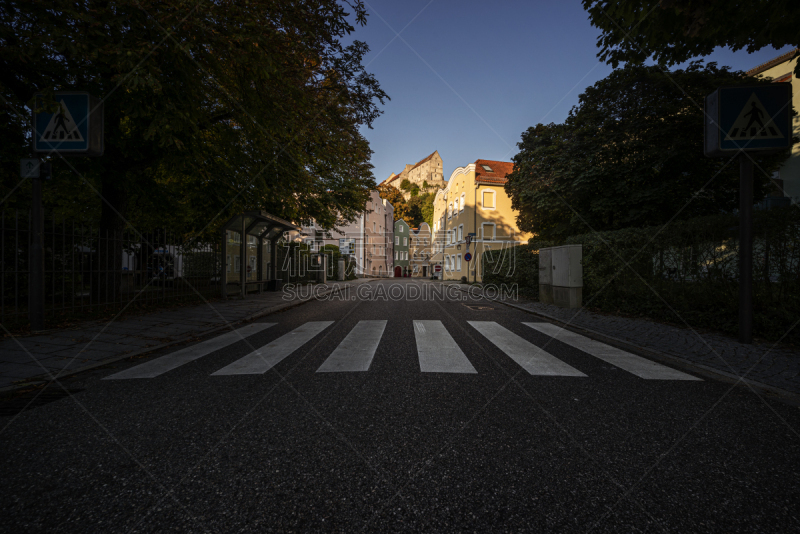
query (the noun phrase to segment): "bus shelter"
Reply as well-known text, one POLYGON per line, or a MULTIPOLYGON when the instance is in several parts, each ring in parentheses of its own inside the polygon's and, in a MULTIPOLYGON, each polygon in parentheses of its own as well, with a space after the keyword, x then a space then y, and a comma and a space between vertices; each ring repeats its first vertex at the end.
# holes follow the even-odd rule
POLYGON ((276 291, 281 289, 281 281, 278 277, 278 241, 285 232, 290 231, 300 232, 301 228, 280 218, 259 210, 260 211, 248 211, 233 217, 222 227, 221 235, 224 260, 221 276, 221 290, 223 299, 228 297, 228 285, 238 285, 238 292, 243 298, 251 288, 260 292, 266 289, 276 291))

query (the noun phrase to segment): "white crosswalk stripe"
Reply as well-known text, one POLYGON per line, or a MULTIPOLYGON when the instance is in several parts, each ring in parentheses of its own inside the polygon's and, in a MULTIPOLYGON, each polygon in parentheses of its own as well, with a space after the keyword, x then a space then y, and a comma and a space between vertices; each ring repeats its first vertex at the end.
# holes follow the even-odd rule
POLYGON ((308 322, 264 346, 235 361, 229 365, 212 374, 212 376, 260 374, 265 373, 328 327, 334 321, 317 321, 308 322))
POLYGON ((589 354, 595 357, 644 379, 657 380, 691 380, 700 381, 701 379, 676 370, 594 340, 549 323, 537 323, 525 322, 524 324, 555 339, 589 354))
POLYGON ((104 378, 108 380, 144 378, 153 378, 190 362, 198 359, 275 325, 277 323, 253 323, 178 351, 130 368, 104 378))
MULTIPOLYGON (((702 379, 545 322, 522 322, 528 327, 580 351, 646 380, 702 381, 702 379)), ((586 377, 587 375, 538 346, 493 321, 466 321, 478 332, 531 375, 546 376, 586 377)), ((448 373, 477 374, 476 370, 459 345, 440 320, 413 320, 413 326, 420 371, 424 373, 448 373)), ((155 378, 188 363, 223 349, 276 325, 276 323, 253 323, 202 342, 105 377, 105 380, 142 379, 155 378)), ((370 370, 388 324, 388 320, 360 320, 317 369, 316 373, 366 372, 370 370)), ((295 352, 334 323, 334 321, 313 321, 306 323, 214 372, 212 376, 263 374, 295 352)))
POLYGON ((585 377, 585 374, 562 361, 495 322, 487 321, 469 321, 467 322, 531 375, 552 376, 562 376, 585 377))
POLYGON ((421 372, 452 373, 478 373, 441 322, 437 320, 420 320, 413 323, 421 372))
POLYGON ((320 367, 316 372, 361 372, 368 371, 377 349, 386 326, 387 320, 362 320, 354 327, 320 367))

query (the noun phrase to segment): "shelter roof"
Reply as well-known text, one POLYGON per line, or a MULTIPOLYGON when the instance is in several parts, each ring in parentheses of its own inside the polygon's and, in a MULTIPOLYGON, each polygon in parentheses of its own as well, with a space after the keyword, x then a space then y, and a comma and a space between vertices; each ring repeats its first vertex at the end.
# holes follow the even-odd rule
POLYGON ((265 237, 272 239, 286 231, 294 231, 301 232, 302 228, 290 222, 268 213, 262 210, 247 211, 237 215, 228 220, 223 227, 224 230, 228 230, 241 232, 242 226, 242 218, 244 218, 244 223, 246 234, 251 235, 265 237))

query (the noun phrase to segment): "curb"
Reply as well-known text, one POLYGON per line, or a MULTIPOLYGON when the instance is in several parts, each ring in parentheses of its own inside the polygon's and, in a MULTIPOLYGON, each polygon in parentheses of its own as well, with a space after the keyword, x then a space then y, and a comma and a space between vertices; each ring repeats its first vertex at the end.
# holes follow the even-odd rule
MULTIPOLYGON (((723 381, 738 382, 783 398, 785 400, 790 400, 800 403, 800 394, 747 378, 742 378, 734 374, 688 360, 680 356, 640 346, 632 342, 614 337, 588 328, 567 323, 556 317, 515 304, 496 299, 486 299, 539 317, 569 330, 620 348, 642 353, 655 359, 687 368, 692 371, 705 376, 713 375, 712 378, 718 379, 722 377, 723 381)), ((469 294, 467 289, 458 288, 462 291, 469 294)))
MULTIPOLYGON (((232 326, 252 321, 270 314, 299 306, 315 299, 314 296, 303 300, 293 301, 271 307, 241 319, 215 327, 200 333, 189 334, 165 343, 112 357, 61 373, 56 374, 54 378, 37 375, 28 379, 24 382, 0 388, 0 396, 8 396, 22 389, 43 385, 65 377, 108 365, 116 362, 150 353, 167 347, 216 333, 228 329, 232 326)), ((332 288, 316 297, 325 296, 333 292, 337 288, 332 288)), ((365 284, 374 280, 370 279, 365 284)))

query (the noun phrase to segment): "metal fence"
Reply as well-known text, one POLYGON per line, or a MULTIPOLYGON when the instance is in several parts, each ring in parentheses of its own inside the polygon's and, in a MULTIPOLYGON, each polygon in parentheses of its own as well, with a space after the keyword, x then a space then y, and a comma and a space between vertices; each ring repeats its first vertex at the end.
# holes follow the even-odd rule
MULTIPOLYGON (((115 233, 102 232, 91 224, 46 218, 44 237, 44 268, 45 314, 51 324, 60 318, 78 319, 122 309, 130 306, 141 307, 163 302, 205 298, 219 296, 220 253, 218 244, 187 242, 166 229, 142 234, 129 229, 115 233)), ((28 297, 29 293, 31 221, 29 212, 5 211, 0 213, 0 322, 8 330, 25 326, 28 322, 28 297)))

